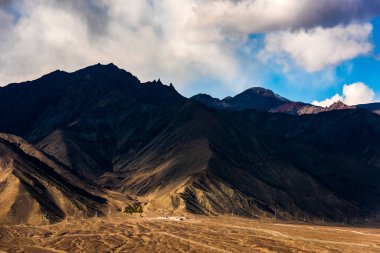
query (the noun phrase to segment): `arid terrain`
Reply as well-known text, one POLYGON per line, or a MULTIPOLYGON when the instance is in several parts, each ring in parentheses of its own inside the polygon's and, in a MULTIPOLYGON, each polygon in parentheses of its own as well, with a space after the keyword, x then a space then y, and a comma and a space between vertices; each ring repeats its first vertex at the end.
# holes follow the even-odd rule
POLYGON ((264 88, 253 87, 233 97, 217 100, 209 96, 184 97, 171 85, 165 85, 161 81, 141 82, 136 76, 111 64, 105 65, 98 64, 73 72, 55 71, 33 81, 9 85, 0 89, 0 225, 0 251, 15 252, 380 252, 380 230, 374 229, 372 224, 380 224, 380 115, 373 113, 380 104, 370 104, 368 108, 346 106, 341 102, 327 109, 305 104, 300 105, 264 88))
POLYGON ((335 226, 313 225, 305 223, 294 224, 271 220, 257 220, 231 216, 212 217, 191 215, 179 216, 145 216, 120 214, 116 216, 108 217, 71 220, 67 220, 53 225, 32 226, 28 225, 0 225, 0 251, 11 252, 380 252, 380 229, 345 226, 335 226))

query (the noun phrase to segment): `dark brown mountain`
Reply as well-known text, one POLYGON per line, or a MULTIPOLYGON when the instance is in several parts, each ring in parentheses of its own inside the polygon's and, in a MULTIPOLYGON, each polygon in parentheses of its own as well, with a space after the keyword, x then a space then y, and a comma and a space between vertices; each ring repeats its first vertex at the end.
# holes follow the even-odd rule
MULTIPOLYGON (((159 135, 144 146, 144 150, 137 153, 136 157, 130 157, 115 167, 113 172, 108 173, 101 178, 99 183, 127 192, 131 191, 137 195, 148 196, 153 201, 164 203, 166 208, 171 205, 179 208, 183 207, 190 211, 200 213, 237 213, 249 216, 252 211, 259 216, 272 215, 276 212, 284 218, 297 219, 305 216, 309 219, 323 218, 343 221, 344 216, 362 218, 375 215, 378 209, 379 189, 377 181, 380 175, 377 165, 371 163, 367 160, 337 153, 333 155, 322 147, 300 138, 287 138, 285 134, 270 125, 260 126, 267 121, 278 120, 267 114, 259 115, 267 119, 259 122, 245 120, 246 114, 224 113, 210 111, 193 104, 188 104, 179 110, 179 115, 173 115, 174 121, 159 135)), ((276 122, 277 125, 293 123, 293 118, 288 116, 276 122)), ((334 133, 325 134, 331 139, 334 133)), ((332 117, 326 125, 331 123, 332 117)), ((352 126, 353 132, 357 128, 352 126)))
POLYGON ((255 87, 248 89, 233 97, 227 97, 221 100, 212 97, 206 94, 200 94, 196 95, 190 98, 201 103, 207 106, 218 109, 238 110, 253 109, 261 111, 268 111, 290 102, 290 101, 274 93, 270 90, 264 88, 259 87, 255 87))
POLYGON ((249 216, 274 216, 286 219, 330 220, 341 221, 346 218, 355 218, 362 222, 365 217, 375 217, 380 210, 380 172, 378 160, 379 154, 379 116, 362 109, 339 110, 300 116, 263 112, 292 102, 261 88, 252 89, 239 96, 223 100, 241 109, 228 110, 214 109, 183 97, 171 86, 163 85, 160 81, 142 83, 131 74, 112 65, 96 65, 73 73, 55 72, 35 81, 21 84, 13 84, 0 89, 0 131, 19 135, 27 140, 43 153, 60 163, 64 169, 59 174, 77 175, 102 189, 107 188, 127 195, 134 194, 148 203, 146 208, 152 210, 161 209, 199 213, 231 213, 249 216), (256 100, 261 101, 254 106, 249 102, 256 100))
POLYGON ((365 109, 377 114, 380 115, 380 103, 369 103, 371 104, 367 104, 357 105, 356 107, 365 109))
MULTIPOLYGON (((79 174, 84 174, 89 178, 93 179, 112 168, 111 156, 116 142, 118 125, 131 121, 139 121, 139 110, 145 110, 145 107, 153 107, 161 110, 174 104, 180 103, 185 99, 178 94, 172 86, 165 86, 159 81, 140 84, 139 80, 128 72, 118 69, 114 64, 104 65, 98 64, 70 74, 60 71, 54 72, 35 81, 18 84, 12 84, 0 89, 0 127, 1 131, 21 136, 31 143, 46 149, 79 174)), ((147 119, 143 118, 141 124, 147 119)))

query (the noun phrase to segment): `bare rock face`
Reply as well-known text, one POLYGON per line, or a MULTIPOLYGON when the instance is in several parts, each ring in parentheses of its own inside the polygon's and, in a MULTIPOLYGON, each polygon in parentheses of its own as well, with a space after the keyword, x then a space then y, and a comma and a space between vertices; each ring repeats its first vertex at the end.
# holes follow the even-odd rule
POLYGON ((374 216, 380 211, 380 117, 366 109, 354 108, 339 104, 326 108, 290 101, 264 88, 252 88, 236 96, 219 100, 206 95, 199 95, 190 99, 183 98, 171 85, 167 86, 158 81, 142 83, 131 74, 112 65, 95 65, 73 73, 55 72, 34 81, 0 88, 0 131, 17 135, 27 140, 30 144, 17 137, 5 135, 1 138, 1 200, 8 205, 0 215, 2 221, 11 221, 15 217, 29 220, 45 213, 54 222, 70 214, 81 211, 90 215, 97 210, 101 212, 106 199, 134 195, 145 202, 144 208, 151 210, 164 209, 174 212, 211 213, 234 213, 247 216, 271 217, 275 214, 284 219, 299 219, 306 216, 310 220, 340 221, 346 217, 361 219, 374 216), (19 203, 29 203, 31 212, 14 215, 19 203))
POLYGON ((10 135, 0 134, 0 201, 1 205, 0 216, 0 223, 27 224, 47 224, 51 222, 56 222, 63 219, 68 216, 93 216, 96 211, 101 212, 102 206, 106 204, 106 200, 98 196, 92 194, 78 186, 76 180, 66 172, 64 168, 54 162, 20 138, 10 135))

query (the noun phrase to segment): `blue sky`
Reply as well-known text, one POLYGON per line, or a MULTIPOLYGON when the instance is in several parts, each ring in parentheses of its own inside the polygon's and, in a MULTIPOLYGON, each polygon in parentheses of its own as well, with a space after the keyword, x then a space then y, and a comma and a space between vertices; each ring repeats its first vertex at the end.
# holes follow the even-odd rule
POLYGON ((380 1, 344 0, 237 0, 212 0, 208 1, 190 0, 177 1, 171 0, 149 1, 119 0, 107 1, 99 0, 67 1, 49 0, 0 0, 0 85, 34 79, 57 69, 72 71, 98 63, 113 63, 137 76, 143 81, 161 78, 164 83, 172 83, 185 97, 204 92, 220 98, 236 94, 254 86, 266 87, 287 98, 326 106, 337 100, 350 104, 380 101, 380 1))
MULTIPOLYGON (((357 56, 353 58, 311 73, 306 71, 301 67, 296 67, 290 72, 284 72, 277 66, 261 64, 261 71, 259 75, 256 71, 252 71, 246 70, 251 79, 246 85, 237 90, 231 90, 229 86, 222 86, 218 85, 218 80, 209 79, 195 80, 193 85, 188 86, 183 90, 184 94, 190 96, 195 93, 208 93, 220 98, 236 94, 251 86, 260 86, 268 88, 285 97, 295 101, 311 102, 315 100, 323 100, 342 93, 343 86, 359 82, 363 82, 376 93, 375 101, 380 101, 380 17, 375 17, 369 21, 373 25, 373 29, 369 39, 373 46, 373 50, 367 54, 357 56), (295 78, 290 78, 290 76, 295 76, 295 78)), ((250 37, 256 39, 256 52, 263 46, 264 34, 251 34, 250 37)), ((246 59, 241 62, 247 62, 246 59)), ((239 56, 244 58, 244 55, 239 56)))
MULTIPOLYGON (((377 95, 377 99, 380 100, 380 36, 380 17, 375 17, 371 22, 373 26, 372 40, 374 47, 374 53, 368 56, 358 57, 346 63, 352 65, 351 71, 347 71, 347 68, 345 64, 343 64, 337 67, 337 76, 341 79, 343 83, 352 83, 360 81, 365 83, 374 90, 377 95)), ((342 83, 336 85, 342 87, 342 83)))

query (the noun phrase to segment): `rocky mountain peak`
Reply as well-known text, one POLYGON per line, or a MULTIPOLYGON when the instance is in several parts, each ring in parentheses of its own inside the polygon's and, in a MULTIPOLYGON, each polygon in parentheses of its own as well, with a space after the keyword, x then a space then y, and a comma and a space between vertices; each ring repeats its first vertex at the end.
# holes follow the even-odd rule
POLYGON ((354 108, 353 106, 349 106, 342 102, 342 101, 339 101, 335 102, 327 108, 336 110, 339 109, 347 109, 354 108))

